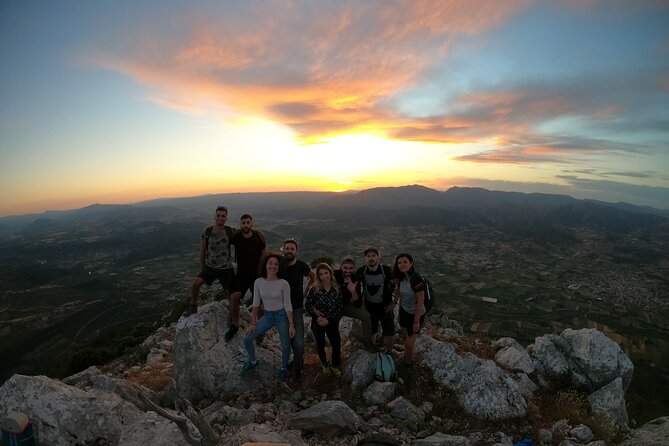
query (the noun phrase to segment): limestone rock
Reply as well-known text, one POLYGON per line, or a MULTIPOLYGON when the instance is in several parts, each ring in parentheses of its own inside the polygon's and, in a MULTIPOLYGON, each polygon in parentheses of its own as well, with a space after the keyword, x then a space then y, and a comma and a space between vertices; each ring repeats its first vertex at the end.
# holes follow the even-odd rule
POLYGON ((669 446, 669 416, 664 416, 648 422, 639 428, 633 430, 630 438, 620 443, 619 446, 645 446, 649 445, 658 446, 669 446))
POLYGON ((256 354, 260 364, 242 377, 241 368, 248 357, 243 347, 241 332, 229 342, 224 341, 224 335, 228 328, 228 309, 218 302, 213 302, 200 307, 197 313, 187 317, 182 317, 177 321, 174 345, 174 374, 179 395, 194 402, 207 398, 222 399, 228 396, 254 390, 260 387, 277 385, 277 375, 280 363, 280 348, 272 338, 271 333, 265 338, 262 346, 256 346, 256 354))
POLYGON ((582 424, 572 428, 567 435, 568 439, 573 440, 579 443, 587 443, 594 439, 594 435, 592 431, 588 426, 582 424))
POLYGON ((398 397, 387 405, 392 410, 391 415, 395 418, 404 421, 414 422, 420 420, 424 420, 425 416, 424 412, 403 397, 398 397))
POLYGON ((414 446, 471 446, 471 442, 468 438, 460 436, 455 436, 438 432, 423 439, 413 441, 412 444, 414 446))
POLYGON ((371 405, 375 405, 386 404, 394 398, 396 384, 392 382, 381 382, 375 381, 365 389, 362 396, 366 404, 371 405))
POLYGON ((623 382, 623 389, 627 389, 631 381, 633 373, 633 365, 631 361, 618 345, 601 332, 595 329, 583 329, 579 330, 566 329, 561 336, 568 341, 572 349, 569 359, 574 368, 584 375, 591 385, 593 390, 597 390, 620 376, 623 382))
POLYGON ((506 375, 493 361, 481 359, 472 354, 458 355, 452 344, 438 341, 428 336, 420 335, 417 340, 416 349, 416 358, 430 369, 436 382, 446 387, 453 392, 466 412, 474 417, 482 419, 499 420, 525 416, 527 404, 514 380, 506 375))
POLYGON ((342 401, 323 401, 303 411, 285 416, 285 422, 288 427, 316 433, 323 435, 332 435, 353 434, 357 432, 363 421, 359 416, 342 401))
POLYGON ((523 372, 527 374, 533 373, 535 368, 531 358, 525 349, 515 340, 507 337, 508 338, 502 338, 495 342, 494 346, 500 348, 495 355, 495 360, 499 365, 508 370, 523 372))
POLYGON ((39 443, 52 446, 83 444, 105 444, 131 446, 148 445, 157 446, 162 444, 187 445, 175 424, 151 412, 144 412, 115 394, 93 389, 89 392, 43 376, 32 377, 15 374, 0 387, 0 406, 10 411, 19 411, 25 413, 34 420, 39 443))
POLYGON ((624 396, 624 391, 622 382, 622 378, 618 377, 610 383, 588 396, 588 400, 591 406, 593 414, 598 418, 607 422, 613 426, 613 427, 627 429, 627 424, 629 420, 626 408, 624 396))
MULTIPOLYGON (((631 381, 633 372, 633 364, 617 344, 600 332, 594 329, 585 329, 577 330, 567 329, 559 336, 552 334, 536 338, 534 345, 528 347, 528 352, 536 360, 537 372, 546 378, 551 379, 568 378, 574 388, 591 391, 596 390, 606 385, 618 377, 622 378, 623 388, 626 389, 631 381)), ((542 382, 548 384, 549 380, 543 379, 542 382)))
POLYGON ((266 425, 256 424, 249 424, 240 428, 233 436, 227 444, 227 446, 240 446, 246 443, 291 443, 290 439, 282 433, 274 431, 266 425))
POLYGON ((350 382, 353 389, 358 390, 365 388, 371 384, 374 379, 374 367, 375 355, 364 350, 359 350, 354 353, 344 365, 343 370, 343 375, 344 379, 350 382))

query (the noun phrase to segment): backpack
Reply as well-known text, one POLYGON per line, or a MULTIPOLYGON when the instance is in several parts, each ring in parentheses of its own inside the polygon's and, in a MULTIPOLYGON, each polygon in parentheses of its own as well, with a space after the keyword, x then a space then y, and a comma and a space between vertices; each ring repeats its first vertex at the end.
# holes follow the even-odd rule
POLYGON ((427 279, 423 279, 425 285, 424 290, 424 304, 426 313, 430 311, 434 304, 435 296, 433 288, 431 284, 427 279))
POLYGON ((379 381, 384 382, 390 381, 395 379, 396 373, 396 369, 394 360, 392 356, 387 353, 379 352, 376 356, 374 367, 375 379, 379 381))

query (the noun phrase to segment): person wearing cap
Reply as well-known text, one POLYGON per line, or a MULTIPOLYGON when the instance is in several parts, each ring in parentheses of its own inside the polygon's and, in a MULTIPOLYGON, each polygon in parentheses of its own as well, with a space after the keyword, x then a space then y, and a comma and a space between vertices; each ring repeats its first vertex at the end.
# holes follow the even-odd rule
POLYGON ((381 325, 384 342, 384 347, 387 353, 391 353, 394 342, 395 323, 393 311, 396 305, 393 298, 394 286, 392 271, 389 266, 381 264, 378 248, 369 247, 363 251, 366 265, 356 270, 355 279, 360 282, 365 306, 370 315, 372 330, 372 343, 375 344, 378 338, 378 326, 381 325))
POLYGON ((291 345, 293 353, 293 372, 295 379, 299 381, 303 367, 304 357, 304 321, 303 317, 304 301, 304 277, 308 278, 307 290, 313 286, 316 276, 309 266, 303 261, 298 259, 298 254, 299 248, 297 240, 293 238, 289 238, 284 241, 282 248, 283 255, 286 265, 286 273, 285 277, 290 286, 291 301, 296 334, 291 339, 291 345))
POLYGON ((345 256, 340 263, 340 268, 334 271, 334 277, 342 291, 344 305, 343 310, 343 315, 361 321, 363 330, 363 343, 368 346, 372 340, 372 326, 369 312, 363 306, 363 301, 358 290, 357 284, 354 280, 355 264, 355 259, 351 256, 345 256))
POLYGON ((229 292, 234 273, 232 258, 230 250, 230 241, 234 234, 234 229, 226 224, 229 210, 223 206, 218 206, 215 212, 215 224, 205 227, 200 236, 200 251, 199 260, 200 272, 191 285, 190 303, 183 315, 188 316, 197 312, 197 303, 200 289, 203 284, 211 285, 215 280, 219 280, 223 289, 229 292))

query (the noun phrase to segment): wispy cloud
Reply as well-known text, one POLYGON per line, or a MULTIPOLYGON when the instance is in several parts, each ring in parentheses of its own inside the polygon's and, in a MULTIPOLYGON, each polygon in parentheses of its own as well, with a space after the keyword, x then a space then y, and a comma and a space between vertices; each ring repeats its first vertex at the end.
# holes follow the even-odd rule
POLYGON ((266 117, 292 127, 304 140, 324 138, 343 131, 360 132, 370 128, 403 127, 403 117, 382 103, 385 99, 419 82, 428 70, 444 59, 457 36, 483 33, 503 23, 529 4, 529 0, 516 0, 500 3, 484 1, 452 2, 425 0, 410 2, 388 1, 312 3, 295 2, 245 3, 236 5, 230 14, 220 11, 207 15, 189 16, 176 28, 183 37, 177 38, 173 32, 163 40, 159 39, 167 30, 151 29, 137 32, 135 50, 129 53, 125 49, 103 57, 102 64, 131 76, 139 82, 150 87, 168 103, 180 103, 185 110, 212 101, 222 103, 242 114, 266 117))

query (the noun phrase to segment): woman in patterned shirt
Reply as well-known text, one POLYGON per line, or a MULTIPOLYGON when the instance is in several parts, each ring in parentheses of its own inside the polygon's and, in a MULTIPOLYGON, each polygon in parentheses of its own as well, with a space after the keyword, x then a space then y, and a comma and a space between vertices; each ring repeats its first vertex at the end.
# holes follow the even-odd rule
POLYGON ((339 324, 343 311, 343 299, 342 292, 334 278, 332 267, 325 263, 319 263, 316 269, 316 281, 314 286, 310 289, 305 302, 305 309, 312 317, 311 328, 316 340, 317 352, 322 364, 323 375, 328 376, 333 373, 337 377, 341 376, 341 339, 339 331, 339 324), (327 334, 332 350, 332 359, 331 368, 328 363, 325 348, 325 338, 327 334))

